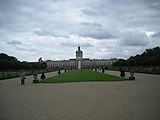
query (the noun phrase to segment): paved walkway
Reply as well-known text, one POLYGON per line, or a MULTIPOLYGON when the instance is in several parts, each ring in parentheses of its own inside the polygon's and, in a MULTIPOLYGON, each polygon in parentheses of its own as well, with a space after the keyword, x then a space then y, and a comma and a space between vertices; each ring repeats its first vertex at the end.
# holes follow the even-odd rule
MULTIPOLYGON (((19 78, 15 78, 7 80, 0 81, 0 120, 160 120, 160 75, 142 74, 136 73, 136 81, 107 82, 91 82, 73 83, 51 84, 32 84, 32 76, 28 76, 26 80, 26 84, 21 87, 19 78)), ((46 76, 48 77, 57 75, 57 72, 53 72, 51 73, 47 73, 46 76)), ((115 75, 119 75, 119 72, 111 71, 107 71, 107 73, 115 75)))

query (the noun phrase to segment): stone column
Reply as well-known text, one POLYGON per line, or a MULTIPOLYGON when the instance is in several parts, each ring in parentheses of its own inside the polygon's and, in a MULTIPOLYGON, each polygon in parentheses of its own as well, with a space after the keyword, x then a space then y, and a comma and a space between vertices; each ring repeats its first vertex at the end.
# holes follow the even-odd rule
POLYGON ((78 69, 81 69, 81 62, 82 61, 78 60, 78 69))

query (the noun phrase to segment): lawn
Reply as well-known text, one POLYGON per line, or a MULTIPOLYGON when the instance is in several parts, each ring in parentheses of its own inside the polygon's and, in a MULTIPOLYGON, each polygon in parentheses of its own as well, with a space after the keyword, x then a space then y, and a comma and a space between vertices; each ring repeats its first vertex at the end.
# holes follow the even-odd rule
POLYGON ((122 81, 127 79, 120 77, 111 75, 98 72, 89 70, 74 70, 67 72, 56 76, 54 77, 53 77, 40 81, 40 83, 59 83, 74 82, 82 82, 97 81, 122 81))
POLYGON ((6 71, 4 72, 0 71, 0 80, 10 78, 18 77, 19 75, 19 73, 18 72, 10 71, 6 71))

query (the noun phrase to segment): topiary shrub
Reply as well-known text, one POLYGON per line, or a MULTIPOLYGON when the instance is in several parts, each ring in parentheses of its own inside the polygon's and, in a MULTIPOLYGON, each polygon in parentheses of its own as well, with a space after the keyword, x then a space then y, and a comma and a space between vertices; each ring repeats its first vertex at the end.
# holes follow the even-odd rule
POLYGON ((123 77, 125 76, 125 69, 122 69, 121 67, 120 72, 120 76, 123 77))
POLYGON ((42 72, 41 79, 45 79, 46 78, 44 72, 42 72))
POLYGON ((61 74, 60 68, 58 71, 58 74, 61 74))

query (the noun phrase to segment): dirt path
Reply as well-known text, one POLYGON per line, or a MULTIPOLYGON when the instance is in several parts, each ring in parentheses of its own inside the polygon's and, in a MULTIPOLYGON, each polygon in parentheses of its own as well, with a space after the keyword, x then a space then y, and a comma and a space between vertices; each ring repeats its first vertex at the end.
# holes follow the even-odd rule
MULTIPOLYGON (((8 80, 0 81, 0 120, 160 120, 160 76, 158 75, 138 74, 137 72, 135 81, 109 82, 92 82, 74 83, 52 84, 32 84, 32 76, 28 76, 26 80, 26 84, 21 87, 19 78, 15 78, 8 80)), ((53 72, 45 75, 48 77, 57 75, 57 72, 53 72)), ((119 72, 111 71, 106 72, 110 74, 119 75, 119 72)))

